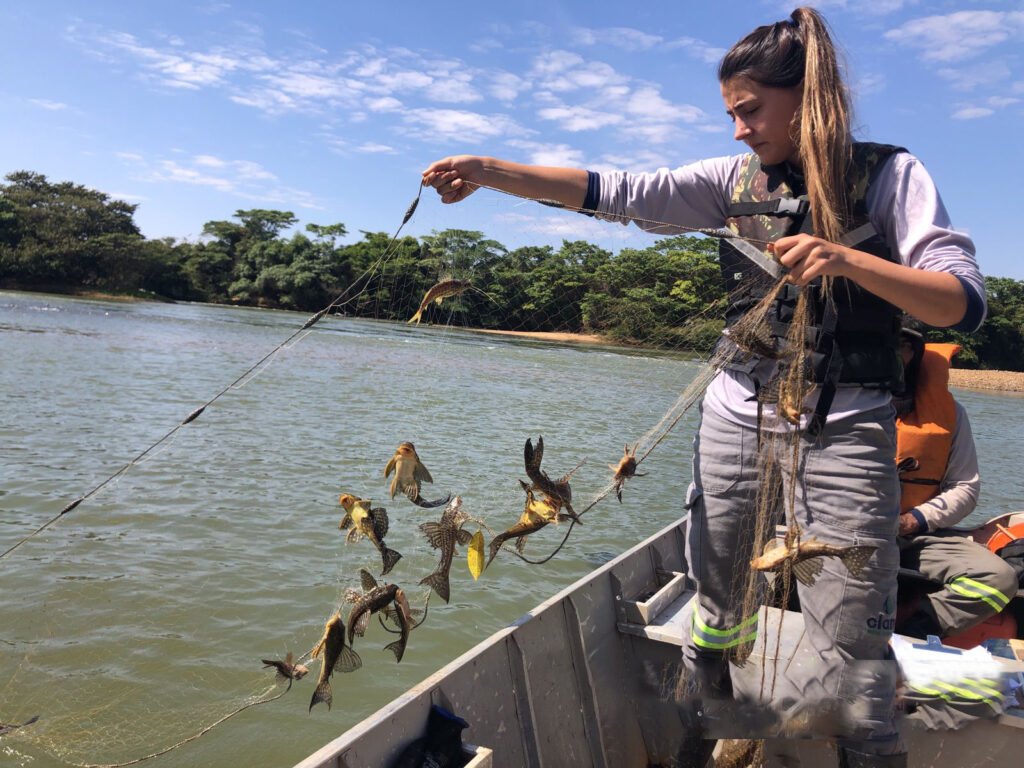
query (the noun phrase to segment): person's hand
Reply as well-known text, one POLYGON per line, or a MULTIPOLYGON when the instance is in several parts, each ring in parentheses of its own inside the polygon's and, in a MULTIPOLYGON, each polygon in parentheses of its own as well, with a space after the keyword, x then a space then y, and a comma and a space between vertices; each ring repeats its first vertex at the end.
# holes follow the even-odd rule
POLYGON ((788 271, 788 280, 798 285, 806 285, 812 280, 822 275, 844 276, 847 260, 848 249, 820 238, 801 233, 796 235, 783 237, 769 245, 769 250, 788 271))
POLYGON ((920 529, 920 523, 913 515, 908 512, 899 515, 899 523, 898 536, 912 536, 918 533, 920 529))
POLYGON ((433 187, 441 197, 443 204, 460 202, 477 189, 483 178, 484 168, 483 158, 469 155, 459 155, 445 158, 433 163, 423 172, 422 183, 433 187))

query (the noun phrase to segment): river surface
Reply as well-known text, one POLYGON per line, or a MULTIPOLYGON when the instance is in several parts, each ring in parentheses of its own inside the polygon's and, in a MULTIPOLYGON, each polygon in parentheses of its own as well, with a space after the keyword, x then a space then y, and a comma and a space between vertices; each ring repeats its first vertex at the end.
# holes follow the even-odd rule
MULTIPOLYGON (((390 576, 420 605, 426 593, 416 584, 438 561, 417 526, 440 515, 388 496, 382 470, 399 442, 412 440, 434 478, 424 497, 460 493, 467 510, 496 530, 513 524, 522 510, 522 446, 527 437, 545 436, 544 468, 556 477, 586 459, 573 481, 574 499, 591 500, 604 486, 622 450, 658 423, 699 369, 683 356, 597 346, 566 346, 444 328, 327 317, 114 481, 0 562, 0 723, 19 723, 40 714, 40 722, 0 741, 0 765, 50 766, 130 761, 185 740, 247 703, 281 692, 259 660, 303 653, 315 643, 347 587, 358 587, 360 567, 380 572, 380 558, 367 540, 345 545, 336 498, 343 490, 387 505, 391 526, 386 542, 404 556, 390 576)), ((0 293, 0 551, 5 550, 126 465, 300 328, 306 314, 207 305, 107 302, 26 293, 0 293)), ((280 699, 244 710, 205 735, 148 763, 160 766, 235 765, 282 766, 298 761, 527 610, 681 515, 696 408, 643 463, 650 475, 629 482, 621 505, 610 496, 594 507, 557 557, 538 567, 503 552, 477 582, 460 554, 452 567, 450 605, 433 597, 427 621, 414 632, 401 665, 383 647, 394 639, 375 624, 356 643, 364 667, 350 675, 335 675, 333 707, 307 711, 319 664, 280 699)), ((1024 507, 1024 479, 1019 460, 1024 397, 957 391, 972 419, 985 483, 977 520, 1024 507)), ((536 533, 526 548, 527 556, 547 556, 561 539, 564 527, 536 533)))

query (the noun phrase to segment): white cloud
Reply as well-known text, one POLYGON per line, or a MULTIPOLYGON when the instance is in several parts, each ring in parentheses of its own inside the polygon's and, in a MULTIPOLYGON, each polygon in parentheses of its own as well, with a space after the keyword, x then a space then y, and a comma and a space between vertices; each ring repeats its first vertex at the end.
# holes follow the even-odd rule
POLYGON ((199 166, 221 168, 228 164, 224 161, 210 155, 197 155, 194 159, 195 164, 199 166))
POLYGON ((1024 11, 1010 11, 1006 12, 980 10, 976 11, 959 11, 951 14, 930 16, 910 21, 885 33, 886 38, 900 44, 919 49, 924 61, 941 62, 958 61, 976 56, 991 48, 1009 40, 1021 38, 1024 33, 1024 11))
POLYGON ((49 111, 59 111, 67 108, 67 104, 46 99, 33 98, 28 100, 36 106, 49 111))
POLYGON ((527 162, 538 165, 568 167, 582 167, 584 163, 584 155, 582 151, 565 144, 552 144, 515 139, 505 142, 509 146, 526 152, 527 162))
POLYGON ((623 27, 615 27, 602 29, 580 28, 573 29, 570 33, 571 41, 577 44, 588 46, 597 45, 618 47, 631 52, 648 50, 657 46, 663 42, 662 37, 631 28, 623 27))
POLYGON ((685 36, 672 40, 666 46, 671 49, 682 49, 694 58, 709 64, 716 64, 723 58, 727 51, 723 48, 716 46, 695 38, 685 36))
POLYGON ((944 67, 937 70, 938 75, 948 81, 955 90, 973 91, 980 87, 988 87, 1010 79, 1012 75, 1009 67, 1003 61, 984 61, 969 66, 953 67, 944 67))
POLYGON ((637 233, 622 227, 611 227, 607 224, 572 211, 567 211, 551 214, 544 214, 542 209, 538 207, 538 215, 518 213, 506 213, 497 215, 495 219, 514 225, 518 231, 532 232, 572 240, 584 239, 593 241, 626 240, 633 238, 637 233))
POLYGON ((543 119, 557 122, 562 129, 571 132, 595 130, 612 125, 621 124, 624 120, 623 115, 614 113, 598 111, 585 106, 564 106, 544 108, 537 113, 543 119))
POLYGON ((995 113, 993 109, 984 107, 966 107, 955 111, 952 115, 953 119, 966 120, 976 119, 990 116, 995 113))
POLYGON ((355 149, 359 152, 371 154, 396 154, 396 150, 390 146, 382 144, 370 142, 366 142, 355 149))
POLYGON ((511 101, 517 98, 521 92, 528 90, 530 86, 526 80, 514 74, 507 72, 498 72, 491 75, 491 84, 489 90, 492 96, 502 101, 511 101))
POLYGON ((511 134, 521 134, 525 131, 517 125, 514 120, 504 115, 487 115, 475 112, 446 109, 428 109, 418 108, 407 111, 403 118, 417 133, 425 128, 432 138, 449 140, 453 139, 472 144, 479 143, 485 140, 511 134))
POLYGON ((369 110, 375 112, 392 112, 400 110, 403 106, 401 101, 389 96, 367 100, 366 105, 369 110))

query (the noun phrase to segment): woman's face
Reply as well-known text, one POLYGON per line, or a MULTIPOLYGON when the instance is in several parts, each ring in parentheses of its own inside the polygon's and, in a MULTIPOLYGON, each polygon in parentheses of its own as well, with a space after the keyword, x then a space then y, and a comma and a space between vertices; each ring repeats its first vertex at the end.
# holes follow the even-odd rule
POLYGON ((799 166, 798 150, 791 134, 794 117, 799 111, 802 98, 802 87, 776 88, 761 85, 745 77, 735 77, 721 84, 721 90, 727 113, 735 124, 734 139, 745 142, 758 157, 763 165, 775 165, 786 161, 799 166))

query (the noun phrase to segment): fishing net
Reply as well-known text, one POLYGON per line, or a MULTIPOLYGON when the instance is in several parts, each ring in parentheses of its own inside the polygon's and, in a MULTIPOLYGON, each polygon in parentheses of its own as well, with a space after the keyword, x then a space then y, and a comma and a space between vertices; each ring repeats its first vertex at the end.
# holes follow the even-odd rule
MULTIPOLYGON (((129 765, 155 758, 162 765, 227 764, 238 753, 254 764, 292 763, 390 699, 570 580, 681 515, 698 400, 719 369, 738 355, 764 350, 767 300, 733 331, 736 344, 719 344, 726 303, 714 257, 716 240, 693 233, 637 234, 614 256, 580 238, 510 251, 459 225, 503 208, 521 224, 558 222, 568 235, 600 224, 483 189, 455 210, 430 200, 405 215, 420 234, 365 234, 363 265, 315 315, 211 307, 133 308, 130 335, 108 342, 105 329, 113 304, 75 305, 81 317, 75 330, 41 313, 7 331, 15 366, 5 366, 3 486, 0 490, 0 724, 0 761, 16 765, 129 765), (542 470, 554 482, 574 468, 571 504, 582 525, 560 517, 522 539, 510 538, 476 582, 467 567, 470 545, 459 539, 450 572, 452 598, 447 604, 420 581, 438 568, 441 557, 419 528, 440 520, 448 496, 459 495, 468 514, 460 529, 488 540, 516 524, 526 505, 523 443, 544 439, 542 470), (363 568, 378 581, 402 584, 417 623, 400 667, 384 647, 399 638, 397 620, 376 615, 355 645, 363 666, 351 675, 333 673, 334 707, 307 709, 322 663, 309 657, 329 618, 366 592, 363 568), (348 493, 387 509, 388 529, 373 531, 403 557, 387 575, 372 536, 346 544, 340 493, 348 493), (434 481, 418 488, 429 509, 389 495, 384 466, 404 440, 413 443, 434 481), (629 347, 564 346, 478 333, 480 324, 501 332, 593 330, 629 347), (283 660, 289 652, 311 669, 304 679, 279 679, 260 659, 283 660), (45 334, 80 334, 59 360, 32 351, 45 334), (426 301, 432 288, 449 281, 443 296, 426 301)), ((773 534, 784 466, 764 466, 756 529, 743 557, 758 552, 773 534)), ((767 394, 769 410, 799 409, 807 392, 800 359, 789 359, 790 376, 767 394)), ((743 598, 750 606, 764 598, 759 576, 750 575, 743 598)), ((767 439, 793 441, 793 430, 766 429, 767 439)))

